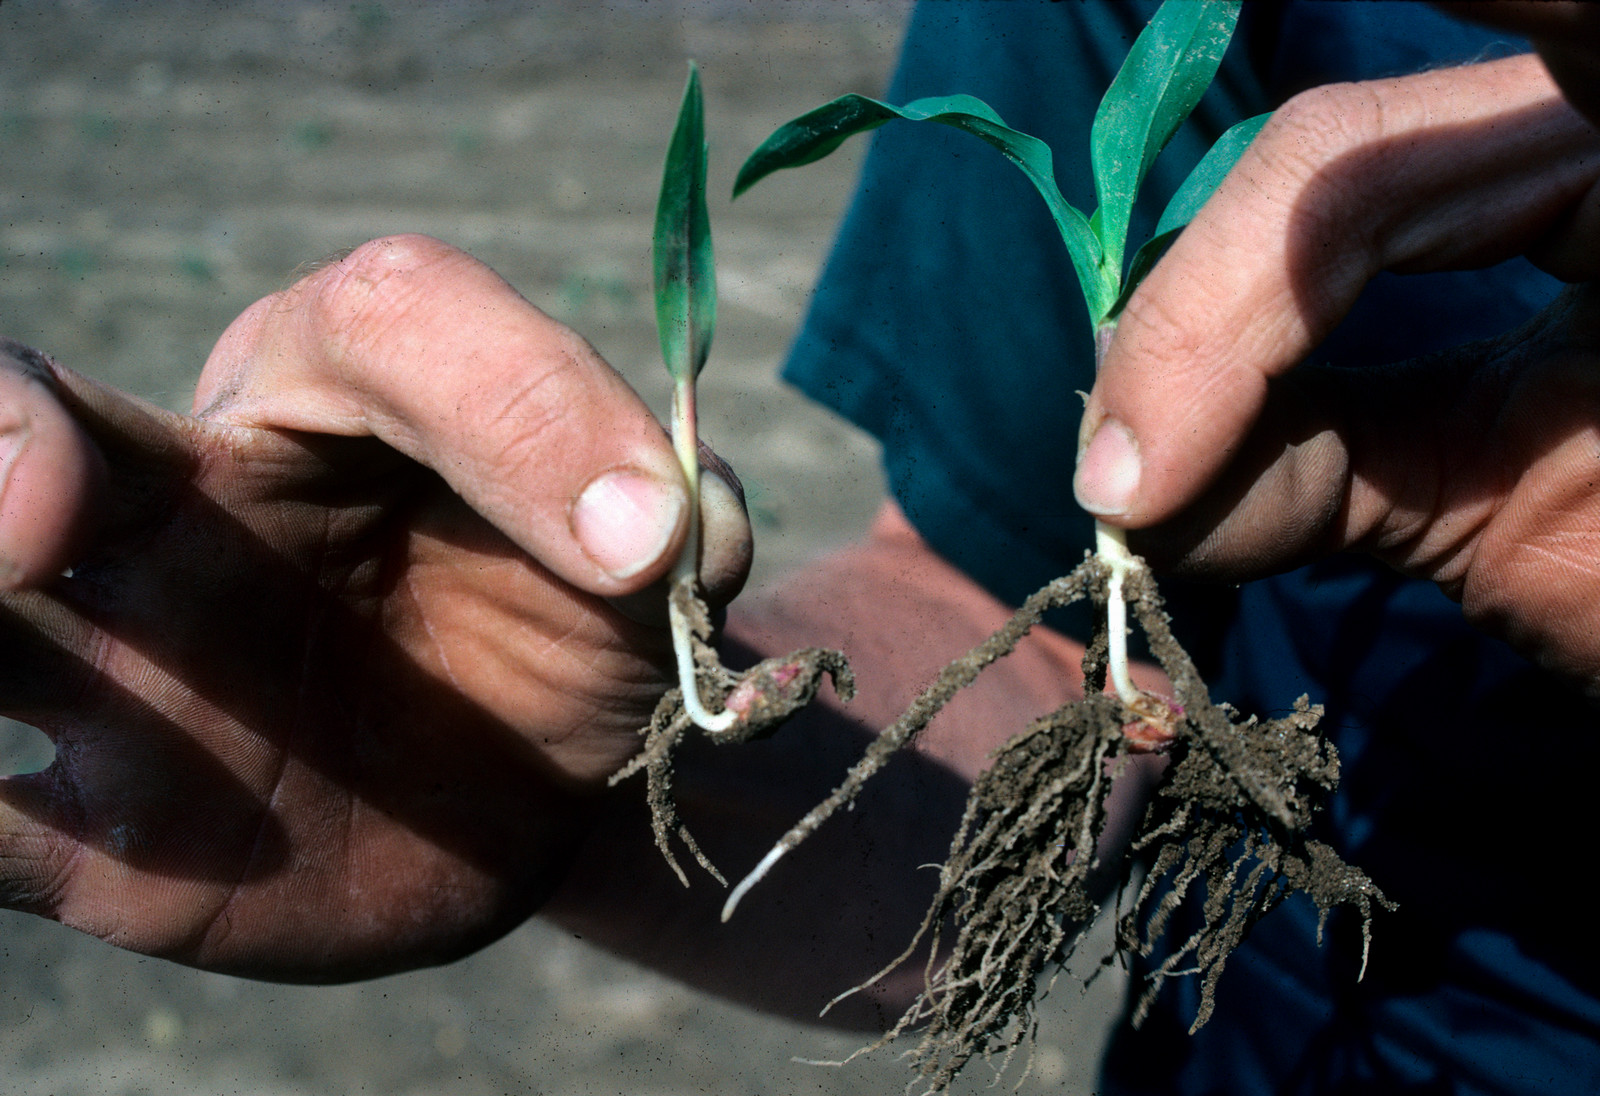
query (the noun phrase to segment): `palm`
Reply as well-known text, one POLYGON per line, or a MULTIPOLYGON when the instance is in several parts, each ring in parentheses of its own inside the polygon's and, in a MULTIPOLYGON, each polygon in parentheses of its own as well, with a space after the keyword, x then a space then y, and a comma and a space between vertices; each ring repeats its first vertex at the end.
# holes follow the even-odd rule
MULTIPOLYGON (((1461 601, 1468 618, 1502 636, 1528 656, 1594 690, 1600 679, 1600 638, 1589 624, 1600 611, 1594 564, 1600 539, 1600 484, 1595 475, 1596 424, 1600 422, 1600 386, 1596 385, 1594 332, 1597 309, 1591 287, 1572 289, 1526 328, 1487 347, 1469 347, 1429 371, 1435 417, 1441 420, 1428 466, 1442 470, 1428 524, 1411 540, 1402 540, 1389 552, 1409 568, 1428 575, 1461 601), (1448 408, 1438 409, 1440 391, 1459 393, 1448 408)), ((1397 459, 1394 483, 1405 482, 1397 459)))
POLYGON ((469 507, 443 479, 373 438, 296 433, 163 414, 68 376, 63 401, 104 455, 112 474, 98 492, 99 524, 70 577, 0 600, 0 636, 7 653, 0 685, 9 713, 42 727, 57 741, 57 762, 42 774, 0 782, 0 898, 134 949, 209 968, 283 979, 337 979, 435 962, 469 951, 523 919, 549 892, 584 829, 585 798, 627 755, 671 671, 666 638, 558 579, 469 507))

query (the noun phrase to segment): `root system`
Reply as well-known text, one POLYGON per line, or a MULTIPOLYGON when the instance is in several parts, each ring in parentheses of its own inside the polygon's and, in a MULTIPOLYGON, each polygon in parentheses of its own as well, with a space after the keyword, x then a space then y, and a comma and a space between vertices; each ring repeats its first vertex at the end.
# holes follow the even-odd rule
MULTIPOLYGON (((909 1056, 927 1092, 941 1092, 976 1055, 1003 1067, 1034 1030, 1034 1004, 1043 980, 1071 958, 1107 890, 1094 854, 1118 760, 1142 747, 1135 729, 1148 717, 1106 691, 1107 639, 1103 625, 1085 651, 1085 697, 1041 718, 1007 743, 975 783, 923 924, 903 953, 866 984, 871 985, 925 947, 925 988, 894 1026, 868 1052, 915 1031, 919 1040, 909 1056)), ((1167 978, 1184 975, 1201 978, 1201 1003, 1191 1031, 1206 1023, 1227 958, 1258 920, 1295 892, 1307 893, 1324 915, 1341 904, 1357 909, 1368 941, 1374 904, 1391 905, 1369 878, 1307 832, 1312 815, 1338 784, 1337 753, 1315 729, 1321 711, 1301 698, 1286 717, 1262 721, 1213 702, 1190 657, 1175 640, 1149 569, 1138 567, 1123 594, 1173 688, 1171 762, 1133 839, 1132 849, 1148 866, 1147 876, 1118 921, 1117 950, 1151 956, 1185 898, 1203 887, 1202 927, 1170 949, 1141 990, 1134 1021, 1141 1021, 1167 978)), ((723 917, 774 862, 854 799, 867 780, 918 734, 947 702, 989 665, 1012 650, 1046 612, 1086 597, 1103 606, 1107 595, 1107 568, 1093 555, 1071 573, 1040 590, 996 634, 947 667, 901 717, 877 737, 834 794, 806 815, 731 894, 723 917)), ((742 690, 759 699, 764 731, 811 698, 823 670, 832 672, 842 695, 851 690, 850 678, 837 653, 809 651, 761 665, 742 678, 709 670, 701 686, 711 696, 732 697, 742 690)), ((688 727, 669 693, 650 725, 644 753, 615 779, 643 767, 648 773, 657 840, 676 870, 666 836, 675 832, 714 875, 675 813, 670 793, 670 750, 688 727)), ((1103 868, 1127 884, 1133 860, 1103 868)))

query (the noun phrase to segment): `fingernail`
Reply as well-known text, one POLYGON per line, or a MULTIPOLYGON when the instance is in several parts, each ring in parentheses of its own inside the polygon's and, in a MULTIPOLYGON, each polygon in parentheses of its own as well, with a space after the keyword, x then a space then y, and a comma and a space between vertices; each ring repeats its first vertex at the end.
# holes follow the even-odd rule
POLYGON ((687 503, 682 485, 667 483, 634 471, 613 471, 599 477, 585 488, 571 510, 570 521, 574 535, 582 550, 613 579, 625 580, 656 564, 673 539, 687 503))
POLYGON ((1136 439, 1124 425, 1113 419, 1106 419, 1100 425, 1089 444, 1080 457, 1074 480, 1074 491, 1080 506, 1091 513, 1102 516, 1116 516, 1125 513, 1135 497, 1141 476, 1141 463, 1136 439))

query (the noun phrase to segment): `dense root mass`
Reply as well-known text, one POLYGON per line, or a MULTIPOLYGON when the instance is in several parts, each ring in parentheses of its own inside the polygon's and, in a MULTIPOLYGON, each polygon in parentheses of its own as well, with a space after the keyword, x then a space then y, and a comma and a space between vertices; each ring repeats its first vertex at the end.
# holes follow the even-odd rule
MULTIPOLYGON (((1030 1038, 1041 979, 1068 961, 1099 909, 1097 896, 1110 890, 1100 871, 1128 876, 1129 865, 1098 865, 1094 853, 1118 760, 1141 746, 1129 729, 1146 718, 1105 690, 1107 638, 1102 627, 1084 654, 1085 697, 1037 720, 998 751, 993 765, 975 782, 928 913, 907 949, 872 982, 925 947, 929 954, 924 990, 893 1028, 867 1051, 914 1031, 920 1040, 909 1056, 928 1092, 942 1091, 975 1055, 1004 1062, 1030 1038)), ((1171 949, 1140 994, 1135 1022, 1142 1019, 1166 978, 1185 973, 1202 979, 1197 1028, 1208 1019, 1225 961, 1259 919, 1297 891, 1307 894, 1324 914, 1340 905, 1355 907, 1368 934, 1374 904, 1391 905, 1372 882, 1329 847, 1305 836, 1312 814, 1338 784, 1338 761, 1332 746, 1315 731, 1320 712, 1302 698, 1286 717, 1262 722, 1212 701, 1191 660, 1174 638, 1153 580, 1141 566, 1129 575, 1124 596, 1174 689, 1171 761, 1131 847, 1149 865, 1145 880, 1118 925, 1118 949, 1151 956, 1184 898, 1204 887, 1203 926, 1171 949)), ((836 791, 801 820, 733 893, 726 911, 782 856, 855 798, 862 786, 984 668, 1011 651, 1046 612, 1087 597, 1103 605, 1107 596, 1107 570, 1095 557, 1038 592, 994 636, 945 668, 905 714, 876 739, 836 791)), ((671 804, 668 752, 687 725, 667 698, 651 725, 645 754, 628 769, 647 768, 659 843, 667 850, 665 834, 676 831, 694 849, 671 804)), ((802 652, 812 695, 823 667, 832 670, 843 693, 850 679, 815 652, 802 652)), ((744 688, 725 672, 702 685, 715 697, 744 688)), ((793 657, 774 661, 782 676, 796 672, 793 657)))
MULTIPOLYGON (((1117 760, 1135 748, 1125 729, 1137 717, 1105 689, 1104 632, 1092 639, 1084 660, 1085 698, 1040 719, 998 751, 993 766, 976 781, 923 926, 900 961, 926 943, 930 956, 924 991, 877 1047, 917 1028, 920 1038, 910 1057, 928 1091, 941 1091, 974 1056, 1009 1058, 1030 1036, 1040 978, 1068 961, 1098 910, 1095 849, 1117 760), (952 924, 956 935, 947 955, 942 946, 952 924)), ((1153 653, 1174 686, 1176 721, 1171 763, 1132 844, 1149 864, 1146 880, 1118 926, 1118 947, 1150 956, 1186 895, 1204 885, 1203 926, 1171 950, 1139 997, 1135 1022, 1142 1019, 1166 978, 1183 972, 1202 978, 1201 1006, 1191 1031, 1206 1022, 1226 959, 1260 918, 1296 891, 1308 894, 1324 914, 1340 904, 1354 906, 1368 932, 1374 903, 1390 904, 1372 882, 1327 846, 1304 836, 1313 811, 1336 787, 1339 766, 1332 746, 1314 731, 1320 712, 1301 699, 1287 717, 1261 722, 1212 701, 1192 662, 1172 635, 1153 580, 1144 567, 1131 574, 1126 594, 1153 653)), ((1018 613, 1014 624, 1086 595, 1103 604, 1107 577, 1092 557, 1066 579, 1045 588, 1018 613)))

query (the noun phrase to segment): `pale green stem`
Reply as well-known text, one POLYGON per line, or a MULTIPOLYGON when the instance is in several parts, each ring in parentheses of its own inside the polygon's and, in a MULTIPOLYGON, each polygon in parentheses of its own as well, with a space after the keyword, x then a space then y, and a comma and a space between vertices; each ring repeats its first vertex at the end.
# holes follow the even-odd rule
MULTIPOLYGON (((1108 669, 1112 684, 1120 700, 1129 707, 1141 698, 1142 693, 1132 681, 1128 666, 1127 643, 1128 632, 1125 588, 1126 576, 1143 564, 1128 550, 1125 530, 1095 520, 1096 555, 1109 569, 1106 606, 1108 643, 1108 669)), ((1116 321, 1110 320, 1101 324, 1095 333, 1095 365, 1097 375, 1115 330, 1116 321)))
POLYGON ((700 472, 698 445, 696 392, 693 380, 679 380, 674 385, 671 411, 674 448, 687 484, 690 503, 689 524, 685 542, 672 574, 673 581, 697 581, 700 528, 700 472))
MULTIPOLYGON (((695 389, 693 378, 676 382, 673 390, 672 413, 674 447, 688 485, 689 503, 688 529, 684 545, 671 576, 674 588, 684 585, 690 593, 697 582, 700 547, 700 476, 695 389)), ((684 710, 692 722, 708 732, 716 733, 728 730, 736 720, 735 714, 727 709, 713 715, 704 706, 699 695, 690 622, 679 608, 677 598, 668 597, 669 618, 684 710)))

